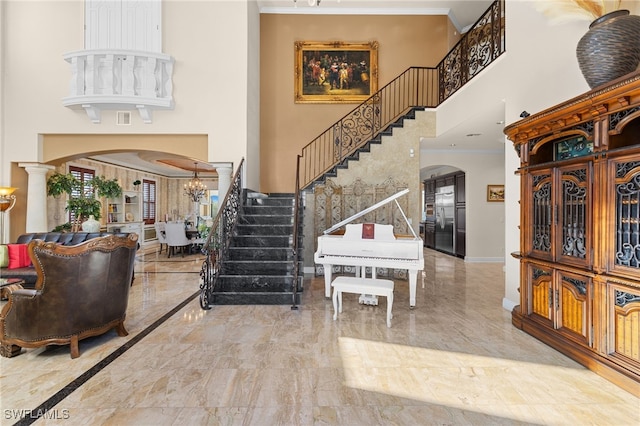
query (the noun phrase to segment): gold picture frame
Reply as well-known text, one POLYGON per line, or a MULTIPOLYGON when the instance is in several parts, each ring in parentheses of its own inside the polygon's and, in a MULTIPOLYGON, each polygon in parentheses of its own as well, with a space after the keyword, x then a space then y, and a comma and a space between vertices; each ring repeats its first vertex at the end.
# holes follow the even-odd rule
POLYGON ((504 202, 505 198, 504 197, 504 185, 487 185, 487 202, 504 202))
POLYGON ((362 103, 378 90, 378 43, 374 41, 363 43, 350 43, 338 41, 330 42, 319 42, 295 41, 294 103, 362 103))

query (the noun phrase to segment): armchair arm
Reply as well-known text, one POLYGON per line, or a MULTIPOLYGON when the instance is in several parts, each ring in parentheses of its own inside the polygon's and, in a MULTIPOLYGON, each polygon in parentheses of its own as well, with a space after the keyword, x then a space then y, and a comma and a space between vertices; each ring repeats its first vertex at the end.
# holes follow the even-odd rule
POLYGON ((25 289, 19 288, 5 287, 2 294, 8 301, 3 308, 0 314, 0 318, 4 319, 12 308, 16 299, 32 299, 41 291, 33 289, 25 289))
POLYGON ((8 294, 8 299, 10 295, 14 295, 14 297, 25 297, 32 298, 36 296, 40 291, 39 290, 31 289, 9 289, 8 294))

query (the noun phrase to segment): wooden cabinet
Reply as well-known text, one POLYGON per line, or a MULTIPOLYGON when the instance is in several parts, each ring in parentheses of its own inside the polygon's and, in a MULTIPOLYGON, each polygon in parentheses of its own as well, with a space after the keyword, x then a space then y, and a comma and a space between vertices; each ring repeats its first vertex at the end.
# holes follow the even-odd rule
POLYGON ((107 231, 112 232, 133 232, 138 233, 139 241, 143 241, 142 199, 142 193, 135 191, 123 191, 121 197, 115 198, 111 198, 107 200, 107 231))
POLYGON ((527 261, 525 287, 527 303, 523 310, 530 319, 563 335, 567 338, 591 347, 591 302, 591 292, 592 285, 590 277, 568 271, 558 270, 548 265, 527 261))
POLYGON ((507 127, 504 131, 512 141, 520 158, 521 196, 520 252, 514 254, 521 262, 520 304, 512 312, 513 324, 640 397, 640 74, 632 74, 615 82, 524 119, 507 127))
POLYGON ((525 251, 537 259, 556 260, 560 262, 591 269, 591 252, 588 248, 591 244, 592 201, 591 190, 592 185, 591 160, 580 163, 539 169, 532 168, 524 175, 526 194, 531 194, 530 200, 522 205, 527 208, 526 216, 527 220, 524 234, 525 251))

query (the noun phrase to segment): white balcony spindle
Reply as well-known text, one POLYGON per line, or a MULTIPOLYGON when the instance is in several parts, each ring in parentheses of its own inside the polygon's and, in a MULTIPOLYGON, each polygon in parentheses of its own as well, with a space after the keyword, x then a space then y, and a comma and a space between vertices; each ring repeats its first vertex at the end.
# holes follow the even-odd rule
POLYGON ((83 108, 94 123, 100 123, 100 111, 104 109, 137 109, 144 123, 151 123, 152 110, 157 109, 169 110, 173 108, 172 87, 173 57, 161 53, 116 49, 95 49, 69 53, 65 55, 65 60, 71 64, 71 79, 68 97, 63 98, 63 105, 73 109, 83 108))
POLYGON ((123 58, 122 63, 122 95, 131 97, 135 96, 135 90, 134 67, 136 59, 135 55, 128 55, 123 58))

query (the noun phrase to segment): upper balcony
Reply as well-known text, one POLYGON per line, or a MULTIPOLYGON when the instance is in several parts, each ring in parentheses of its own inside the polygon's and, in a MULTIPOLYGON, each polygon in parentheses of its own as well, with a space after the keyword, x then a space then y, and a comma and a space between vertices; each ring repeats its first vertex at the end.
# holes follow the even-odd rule
POLYGON ((70 85, 69 96, 63 98, 63 105, 72 108, 83 108, 93 123, 101 123, 101 110, 137 109, 144 123, 151 123, 153 109, 170 110, 174 108, 172 93, 172 76, 174 60, 171 56, 162 53, 119 49, 96 49, 78 51, 65 54, 64 58, 71 66, 72 75, 70 85))

